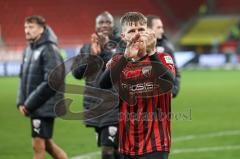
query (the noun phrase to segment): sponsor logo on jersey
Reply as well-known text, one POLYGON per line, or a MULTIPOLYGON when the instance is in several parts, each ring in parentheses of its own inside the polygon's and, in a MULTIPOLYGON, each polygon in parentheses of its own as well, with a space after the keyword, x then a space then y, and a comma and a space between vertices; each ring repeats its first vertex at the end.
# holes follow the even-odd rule
POLYGON ((136 69, 138 70, 127 70, 123 71, 123 73, 126 79, 127 78, 135 78, 140 76, 142 72, 140 69, 136 69))
POLYGON ((138 68, 133 70, 125 70, 123 71, 124 77, 128 79, 133 78, 137 78, 143 76, 147 77, 151 75, 152 67, 153 66, 146 66, 142 68, 138 68))
POLYGON ((132 84, 128 84, 122 83, 122 88, 125 89, 129 90, 130 94, 141 93, 146 92, 150 92, 154 90, 154 82, 143 82, 145 83, 132 84))

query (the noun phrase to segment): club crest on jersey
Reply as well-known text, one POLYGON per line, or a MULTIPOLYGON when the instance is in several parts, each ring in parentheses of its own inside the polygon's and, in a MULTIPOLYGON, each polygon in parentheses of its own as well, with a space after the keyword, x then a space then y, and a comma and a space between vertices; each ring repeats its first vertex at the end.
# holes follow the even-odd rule
POLYGON ((171 56, 164 56, 164 59, 167 64, 174 64, 171 56))
POLYGON ((152 66, 145 66, 147 67, 143 67, 142 70, 142 74, 145 76, 149 76, 151 74, 152 66))

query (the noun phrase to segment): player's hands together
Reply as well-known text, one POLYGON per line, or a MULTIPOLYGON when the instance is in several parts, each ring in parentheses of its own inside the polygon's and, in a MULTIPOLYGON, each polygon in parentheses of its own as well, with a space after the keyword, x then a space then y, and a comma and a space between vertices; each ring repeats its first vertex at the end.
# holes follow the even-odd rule
POLYGON ((107 36, 106 36, 100 32, 99 33, 95 33, 91 35, 91 54, 94 55, 99 55, 104 48, 108 41, 109 41, 109 37, 107 36))
POLYGON ((101 48, 99 44, 97 34, 95 33, 91 35, 91 55, 99 55, 101 51, 101 48))
POLYGON ((137 34, 132 38, 128 41, 127 40, 127 44, 124 55, 126 59, 127 58, 132 58, 137 56, 140 48, 140 43, 139 45, 140 41, 140 37, 141 37, 139 33, 137 34))
POLYGON ((98 32, 97 34, 100 47, 102 48, 100 49, 104 49, 105 45, 109 42, 109 37, 102 33, 103 32, 98 32))
POLYGON ((20 105, 18 109, 19 109, 20 113, 24 116, 27 116, 28 114, 28 112, 25 106, 24 105, 20 105))
POLYGON ((145 34, 142 35, 146 46, 146 51, 148 55, 149 56, 153 55, 156 51, 156 37, 154 32, 150 29, 148 29, 145 34))
POLYGON ((124 56, 127 58, 132 58, 138 56, 138 54, 142 54, 139 56, 144 56, 147 52, 148 56, 149 56, 153 55, 156 51, 156 38, 155 33, 151 30, 150 29, 146 31, 147 32, 141 34, 137 33, 133 38, 128 41, 127 40, 127 45, 124 56))

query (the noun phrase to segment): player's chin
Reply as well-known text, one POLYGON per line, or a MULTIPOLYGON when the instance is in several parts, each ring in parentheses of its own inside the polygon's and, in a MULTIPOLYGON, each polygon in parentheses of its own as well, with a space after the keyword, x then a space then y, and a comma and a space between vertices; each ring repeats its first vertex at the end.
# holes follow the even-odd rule
POLYGON ((32 37, 28 35, 27 36, 26 34, 25 39, 29 41, 30 39, 31 41, 32 37))
POLYGON ((31 42, 29 43, 34 42, 34 39, 32 38, 26 38, 26 41, 31 42))

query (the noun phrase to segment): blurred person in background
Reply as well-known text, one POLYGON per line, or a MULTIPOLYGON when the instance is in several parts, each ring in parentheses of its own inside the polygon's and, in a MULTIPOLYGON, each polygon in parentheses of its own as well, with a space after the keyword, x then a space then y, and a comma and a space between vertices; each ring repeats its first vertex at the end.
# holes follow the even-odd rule
MULTIPOLYGON (((113 17, 109 12, 105 11, 96 17, 96 32, 91 35, 91 43, 84 45, 81 49, 79 55, 76 56, 73 62, 72 68, 72 72, 73 76, 77 79, 81 79, 85 78, 86 82, 85 92, 84 99, 84 107, 85 113, 98 105, 98 100, 91 97, 86 92, 90 92, 92 88, 96 88, 95 89, 91 96, 97 97, 104 92, 99 88, 97 84, 99 77, 103 72, 105 68, 106 63, 110 60, 116 50, 115 46, 114 48, 108 47, 109 42, 116 44, 120 42, 121 38, 114 33, 114 21, 113 17)), ((97 137, 97 143, 100 148, 101 146, 102 159, 119 159, 118 146, 118 107, 116 106, 112 111, 108 112, 101 116, 98 116, 99 112, 96 112, 96 117, 92 119, 88 119, 84 115, 84 124, 88 127, 92 127, 95 129, 97 137)), ((115 103, 113 100, 111 104, 115 103)))
POLYGON ((45 159, 45 151, 47 151, 53 158, 58 159, 66 159, 68 158, 66 154, 59 146, 54 143, 52 139, 54 123, 54 120, 56 116, 54 109, 55 104, 59 101, 63 99, 63 94, 56 91, 52 89, 51 85, 53 85, 58 89, 63 89, 64 83, 65 67, 60 67, 58 71, 54 75, 50 82, 49 77, 52 71, 59 65, 63 63, 63 61, 59 53, 59 50, 57 46, 57 38, 54 33, 46 23, 44 18, 40 16, 30 16, 25 18, 24 28, 25 30, 25 37, 28 42, 28 45, 23 54, 23 60, 21 65, 20 76, 20 81, 18 93, 17 104, 18 109, 22 115, 29 117, 31 121, 32 140, 32 144, 34 152, 34 159, 45 159))
MULTIPOLYGON (((168 39, 164 33, 164 29, 163 24, 160 18, 160 17, 154 15, 150 15, 148 16, 147 17, 147 24, 148 28, 152 29, 154 32, 157 39, 156 48, 157 48, 157 52, 164 53, 168 53, 173 59, 175 65, 176 67, 176 62, 174 54, 174 48, 172 44, 170 43, 168 39)), ((180 88, 180 73, 177 67, 176 68, 176 76, 174 82, 174 86, 172 92, 173 97, 175 97, 178 95, 180 88)))

